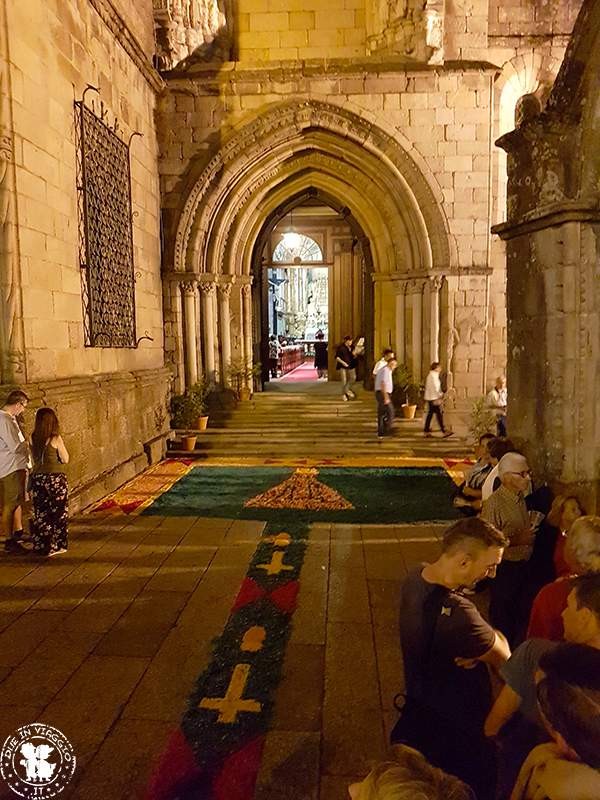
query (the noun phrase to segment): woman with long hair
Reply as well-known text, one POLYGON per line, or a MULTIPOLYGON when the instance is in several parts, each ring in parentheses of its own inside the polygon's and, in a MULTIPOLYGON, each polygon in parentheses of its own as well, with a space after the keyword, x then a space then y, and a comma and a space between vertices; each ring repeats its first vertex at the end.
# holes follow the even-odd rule
POLYGON ((36 554, 50 556, 66 552, 68 544, 67 522, 68 508, 68 486, 65 466, 69 460, 69 455, 61 435, 57 416, 53 409, 44 407, 37 410, 34 429, 31 436, 31 450, 33 465, 31 476, 31 489, 33 509, 32 523, 33 549, 36 554))

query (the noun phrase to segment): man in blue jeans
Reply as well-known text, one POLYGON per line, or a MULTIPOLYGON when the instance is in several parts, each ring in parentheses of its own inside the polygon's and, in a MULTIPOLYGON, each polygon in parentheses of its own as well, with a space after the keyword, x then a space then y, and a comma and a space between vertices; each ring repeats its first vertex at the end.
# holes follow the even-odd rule
POLYGON ((380 368, 375 377, 375 393, 377 404, 377 415, 378 437, 381 438, 386 435, 391 435, 394 418, 394 409, 392 401, 393 383, 393 372, 397 366, 397 362, 395 358, 391 358, 380 368))

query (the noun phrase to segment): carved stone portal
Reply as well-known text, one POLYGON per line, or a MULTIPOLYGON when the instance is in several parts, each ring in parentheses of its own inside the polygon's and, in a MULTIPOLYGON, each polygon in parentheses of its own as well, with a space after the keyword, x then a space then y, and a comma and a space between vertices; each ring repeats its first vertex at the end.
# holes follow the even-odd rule
POLYGON ((182 63, 185 59, 192 57, 207 61, 221 61, 229 58, 230 26, 231 14, 228 13, 227 4, 228 0, 153 0, 157 46, 156 65, 160 70, 170 70, 182 63))

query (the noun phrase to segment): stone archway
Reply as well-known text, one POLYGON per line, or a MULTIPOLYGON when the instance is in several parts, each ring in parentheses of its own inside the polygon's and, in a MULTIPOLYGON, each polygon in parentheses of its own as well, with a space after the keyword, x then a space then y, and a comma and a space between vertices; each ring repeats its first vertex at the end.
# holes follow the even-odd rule
POLYGON ((266 219, 292 197, 313 189, 348 207, 370 243, 374 289, 375 348, 387 343, 388 332, 393 331, 396 346, 403 358, 406 343, 416 377, 422 376, 423 363, 438 355, 440 343, 440 278, 456 265, 456 255, 441 206, 440 188, 414 151, 410 154, 391 133, 340 107, 308 100, 292 104, 276 104, 251 122, 236 129, 206 165, 190 168, 186 183, 190 188, 181 208, 167 253, 173 268, 166 273, 165 313, 174 333, 171 358, 180 380, 193 381, 201 372, 213 379, 221 379, 232 356, 252 357, 252 254, 266 219))

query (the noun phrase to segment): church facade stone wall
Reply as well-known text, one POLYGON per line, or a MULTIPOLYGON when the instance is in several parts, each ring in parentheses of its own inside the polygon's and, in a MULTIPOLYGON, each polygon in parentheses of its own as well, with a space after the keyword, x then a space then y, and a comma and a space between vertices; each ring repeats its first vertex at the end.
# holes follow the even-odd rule
POLYGON ((2 388, 19 384, 32 394, 31 411, 35 405, 50 404, 58 410, 72 457, 71 482, 85 503, 82 491, 101 474, 128 475, 136 459, 149 463, 143 445, 163 433, 167 425, 165 410, 168 376, 164 369, 159 227, 160 207, 156 137, 153 117, 156 92, 163 82, 151 66, 154 45, 152 1, 109 3, 104 0, 64 0, 56 3, 32 0, 25 3, 3 2, 1 63, 1 116, 4 175, 1 188, 4 215, 2 273, 4 308, 2 339, 2 388), (154 341, 143 340, 137 348, 84 347, 77 202, 75 108, 88 84, 101 90, 94 103, 98 113, 102 100, 109 125, 117 118, 125 142, 134 130, 144 134, 131 142, 131 162, 135 293, 138 337, 147 332, 154 341), (154 409, 160 405, 164 412, 155 416, 154 409))

